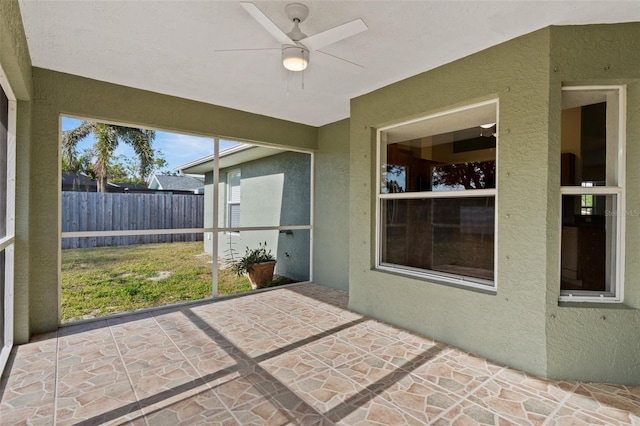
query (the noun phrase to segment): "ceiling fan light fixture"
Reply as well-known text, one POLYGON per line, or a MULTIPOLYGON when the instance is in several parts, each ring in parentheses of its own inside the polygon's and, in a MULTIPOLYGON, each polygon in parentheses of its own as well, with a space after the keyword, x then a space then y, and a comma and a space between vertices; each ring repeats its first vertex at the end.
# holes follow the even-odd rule
POLYGON ((301 46, 285 45, 282 49, 282 61, 283 65, 287 70, 294 71, 302 71, 306 69, 308 65, 309 61, 309 50, 301 46))

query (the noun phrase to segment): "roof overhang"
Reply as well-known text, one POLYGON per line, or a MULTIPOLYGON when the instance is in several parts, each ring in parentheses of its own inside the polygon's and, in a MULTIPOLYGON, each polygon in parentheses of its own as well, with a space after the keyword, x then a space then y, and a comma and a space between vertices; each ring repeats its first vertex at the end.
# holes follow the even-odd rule
MULTIPOLYGON (((220 152, 219 159, 219 168, 222 169, 233 167, 241 164, 279 154, 285 151, 278 149, 245 144, 241 144, 220 152)), ((215 158, 213 154, 190 163, 179 166, 175 170, 185 174, 205 174, 213 171, 215 158)))

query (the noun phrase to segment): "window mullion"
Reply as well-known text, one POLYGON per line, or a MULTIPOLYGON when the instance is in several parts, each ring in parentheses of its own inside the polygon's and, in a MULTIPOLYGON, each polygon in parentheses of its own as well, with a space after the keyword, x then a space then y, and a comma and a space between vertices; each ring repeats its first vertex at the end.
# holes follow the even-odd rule
POLYGON ((479 197, 496 196, 497 190, 495 189, 476 189, 472 190, 446 191, 413 192, 409 192, 385 194, 379 194, 379 199, 412 199, 435 198, 466 198, 479 197))

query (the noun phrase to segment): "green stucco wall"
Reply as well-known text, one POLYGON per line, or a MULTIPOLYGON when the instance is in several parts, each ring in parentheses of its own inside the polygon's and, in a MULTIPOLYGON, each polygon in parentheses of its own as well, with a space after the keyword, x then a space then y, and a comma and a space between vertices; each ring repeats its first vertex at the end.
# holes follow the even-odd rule
POLYGON ((317 148, 317 128, 240 111, 121 86, 37 68, 33 68, 35 99, 33 105, 32 128, 33 148, 30 159, 31 180, 39 183, 31 186, 30 245, 30 264, 37 264, 39 268, 31 268, 29 280, 31 333, 40 333, 57 329, 59 314, 59 263, 60 259, 59 224, 59 115, 64 114, 114 122, 126 123, 138 126, 208 136, 216 136, 239 140, 260 141, 267 144, 313 150, 317 148))
POLYGON ((33 88, 31 74, 31 62, 27 42, 22 23, 22 18, 20 14, 19 5, 17 0, 4 0, 0 2, 0 63, 5 74, 17 99, 23 100, 27 100, 31 98, 33 92, 33 88))
POLYGON ((319 128, 318 150, 315 156, 315 194, 314 217, 314 261, 313 265, 314 281, 320 284, 346 291, 349 289, 349 205, 349 147, 350 129, 349 120, 344 120, 319 128))
POLYGON ((30 269, 29 242, 30 170, 29 155, 31 148, 31 111, 33 91, 30 56, 17 0, 0 1, 0 65, 4 72, 4 76, 17 100, 16 147, 16 233, 14 275, 14 342, 18 344, 27 342, 29 338, 29 285, 30 269))
POLYGON ((629 166, 640 161, 638 106, 638 84, 640 56, 640 24, 546 28, 352 100, 351 110, 350 195, 350 307, 355 310, 416 331, 488 358, 538 375, 559 378, 640 384, 640 349, 638 299, 640 295, 639 266, 634 259, 640 240, 637 218, 628 219, 626 241, 625 305, 590 305, 558 306, 559 285, 560 84, 628 84, 627 175, 627 209, 640 210, 637 171, 629 166), (483 292, 374 270, 375 254, 375 128, 494 98, 499 99, 499 136, 497 152, 497 293, 483 292))
MULTIPOLYGON (((626 216, 624 295, 624 305, 592 304, 588 305, 572 304, 558 306, 559 269, 551 267, 547 269, 547 324, 546 328, 548 375, 554 377, 633 384, 640 385, 640 279, 640 263, 637 259, 640 252, 640 216, 631 214, 626 216)), ((625 84, 627 88, 626 133, 626 210, 632 212, 640 211, 640 131, 640 23, 615 25, 552 27, 550 94, 550 171, 549 188, 551 213, 547 230, 549 240, 548 261, 550 266, 558 265, 559 257, 557 249, 560 224, 560 200, 556 189, 559 183, 560 88, 562 84, 574 85, 625 84)))
MULTIPOLYGON (((311 155, 297 152, 284 152, 279 154, 240 164, 220 171, 219 202, 219 226, 226 226, 226 193, 227 173, 237 169, 241 171, 240 225, 244 227, 310 225, 311 187, 311 155)), ((221 233, 218 238, 219 246, 218 256, 222 258, 230 258, 229 250, 233 249, 235 257, 244 255, 246 247, 257 248, 259 243, 267 242, 267 246, 277 259, 276 274, 288 277, 297 281, 309 281, 310 259, 310 230, 293 230, 282 232, 276 231, 244 231, 239 234, 221 233)), ((205 193, 208 201, 211 191, 212 173, 207 173, 205 193)), ((207 252, 211 253, 212 240, 205 239, 205 245, 207 252)))

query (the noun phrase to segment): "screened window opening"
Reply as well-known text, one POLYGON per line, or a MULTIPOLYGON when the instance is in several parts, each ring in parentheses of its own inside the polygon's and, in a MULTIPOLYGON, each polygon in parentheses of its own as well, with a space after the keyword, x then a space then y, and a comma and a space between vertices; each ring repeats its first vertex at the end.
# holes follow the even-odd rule
POLYGON ((622 292, 620 281, 622 272, 622 240, 624 190, 623 181, 624 149, 622 117, 624 93, 620 87, 584 88, 567 87, 562 92, 561 167, 562 219, 561 248, 561 300, 571 301, 594 300, 620 301, 622 292))
POLYGON ((494 286, 495 262, 496 153, 497 143, 497 103, 493 101, 379 130, 379 228, 377 268, 482 287, 494 286))

